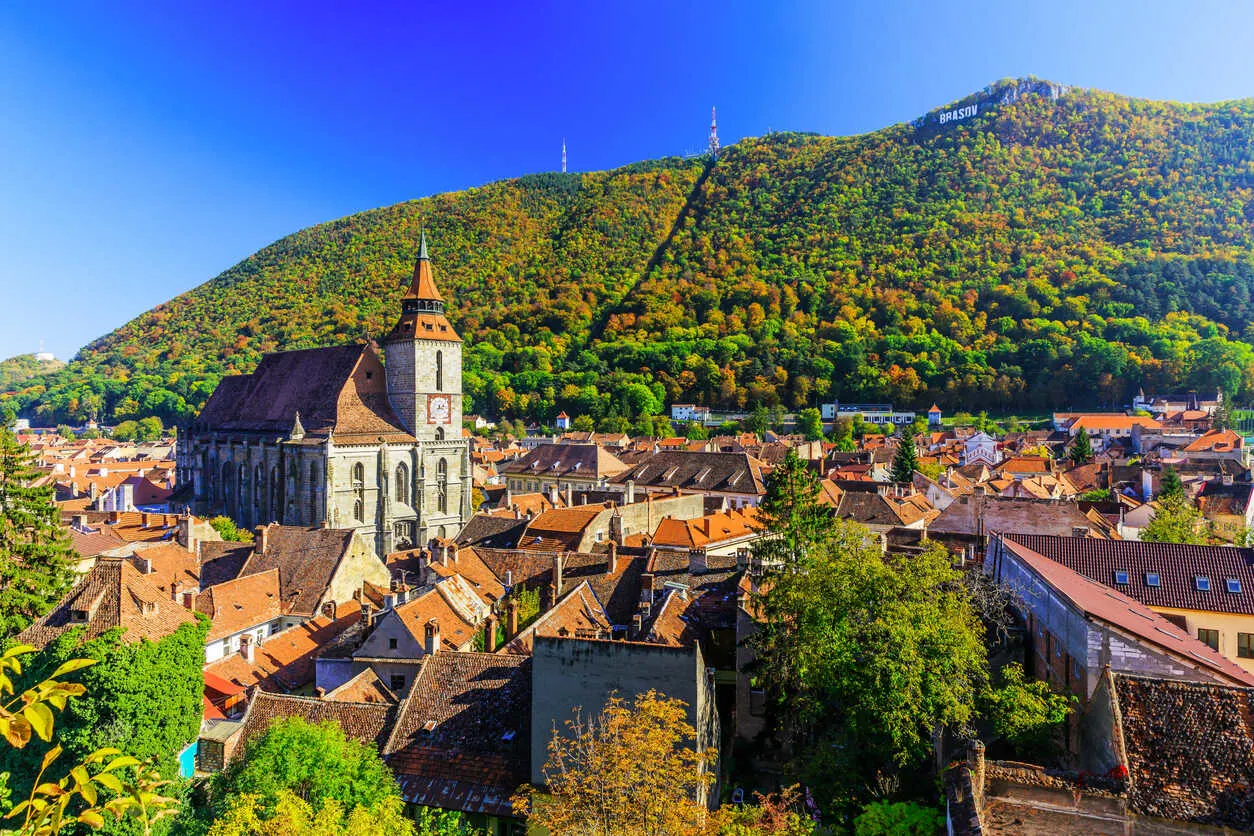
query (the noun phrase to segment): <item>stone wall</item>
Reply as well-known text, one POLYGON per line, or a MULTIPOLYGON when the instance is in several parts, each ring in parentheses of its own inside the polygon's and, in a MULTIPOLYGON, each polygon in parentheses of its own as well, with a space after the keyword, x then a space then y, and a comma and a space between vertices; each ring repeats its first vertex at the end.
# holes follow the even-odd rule
MULTIPOLYGON (((632 642, 583 639, 548 638, 536 637, 533 649, 533 680, 544 685, 533 690, 531 725, 532 732, 531 777, 533 783, 542 784, 548 744, 554 730, 565 731, 565 723, 575 717, 572 707, 579 706, 585 718, 599 713, 610 695, 614 693, 628 701, 652 689, 669 697, 683 700, 688 705, 688 720, 697 730, 697 751, 718 746, 718 721, 711 681, 707 675, 699 647, 683 648, 632 642)), ((712 799, 719 797, 716 787, 708 795, 712 799)))

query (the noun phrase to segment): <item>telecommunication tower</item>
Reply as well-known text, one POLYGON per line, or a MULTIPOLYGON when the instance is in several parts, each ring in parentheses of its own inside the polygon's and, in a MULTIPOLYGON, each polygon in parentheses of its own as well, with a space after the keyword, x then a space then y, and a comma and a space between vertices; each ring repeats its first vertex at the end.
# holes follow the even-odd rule
POLYGON ((563 137, 562 144, 561 169, 562 174, 567 172, 567 159, 566 144, 563 137))
POLYGON ((712 114, 711 123, 709 131, 709 152, 713 160, 717 162, 720 146, 717 131, 716 108, 712 107, 712 114))

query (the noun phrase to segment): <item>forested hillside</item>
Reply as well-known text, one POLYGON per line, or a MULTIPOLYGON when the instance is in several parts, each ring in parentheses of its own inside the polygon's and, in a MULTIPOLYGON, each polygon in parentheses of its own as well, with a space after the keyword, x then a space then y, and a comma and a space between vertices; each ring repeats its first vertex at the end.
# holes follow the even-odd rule
POLYGON ((421 223, 427 226, 436 275, 466 346, 467 411, 545 419, 563 408, 595 417, 646 411, 673 399, 733 408, 761 402, 794 408, 834 397, 967 409, 1090 407, 1123 403, 1136 387, 1220 386, 1244 400, 1254 392, 1254 101, 1191 105, 1145 101, 1030 82, 1003 82, 957 104, 979 103, 979 114, 940 126, 934 116, 854 138, 775 133, 728 147, 717 161, 667 159, 608 172, 532 176, 374 210, 298 232, 89 345, 62 371, 24 382, 0 402, 44 423, 81 420, 94 410, 110 421, 155 414, 174 424, 198 410, 221 375, 251 369, 262 352, 381 336, 397 315, 421 223))

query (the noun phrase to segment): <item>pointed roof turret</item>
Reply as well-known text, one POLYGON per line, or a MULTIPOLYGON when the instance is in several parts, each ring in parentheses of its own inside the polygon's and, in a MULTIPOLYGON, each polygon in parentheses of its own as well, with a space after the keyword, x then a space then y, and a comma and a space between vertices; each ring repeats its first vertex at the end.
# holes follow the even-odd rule
POLYGON ((295 411, 295 417, 293 426, 289 436, 291 440, 299 440, 303 439, 305 435, 305 431, 301 422, 299 410, 295 411))
POLYGON ((433 277, 424 228, 420 234, 420 247, 410 287, 403 299, 410 299, 443 302, 444 299, 436 287, 433 277))

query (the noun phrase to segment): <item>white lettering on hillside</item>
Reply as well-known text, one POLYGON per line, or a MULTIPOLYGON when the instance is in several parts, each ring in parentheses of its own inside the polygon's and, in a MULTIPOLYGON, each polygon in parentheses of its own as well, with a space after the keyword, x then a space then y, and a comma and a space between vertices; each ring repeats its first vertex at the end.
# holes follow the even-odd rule
POLYGON ((974 104, 948 111, 940 112, 938 118, 938 124, 943 125, 953 121, 963 120, 972 117, 976 115, 978 108, 978 104, 974 104))

